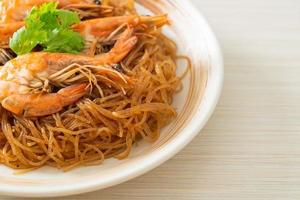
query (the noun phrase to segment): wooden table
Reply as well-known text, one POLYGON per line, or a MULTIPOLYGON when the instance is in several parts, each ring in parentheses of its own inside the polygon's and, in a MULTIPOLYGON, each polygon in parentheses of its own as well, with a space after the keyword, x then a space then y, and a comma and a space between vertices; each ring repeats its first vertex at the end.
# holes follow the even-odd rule
MULTIPOLYGON (((73 199, 134 200, 141 199, 145 200, 164 199, 230 200, 238 199, 269 200, 285 200, 300 199, 300 0, 192 0, 207 18, 218 37, 223 48, 225 60, 225 81, 223 94, 214 115, 199 136, 181 152, 171 160, 147 174, 123 184, 107 189, 95 192, 61 199, 73 199)), ((0 199, 15 199, 8 197, 0 199)))

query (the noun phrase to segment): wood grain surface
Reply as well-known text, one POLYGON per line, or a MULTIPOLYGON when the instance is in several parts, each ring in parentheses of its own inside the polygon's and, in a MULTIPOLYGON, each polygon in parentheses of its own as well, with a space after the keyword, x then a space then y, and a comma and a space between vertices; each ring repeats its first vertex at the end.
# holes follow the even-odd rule
MULTIPOLYGON (((225 80, 223 93, 217 109, 205 128, 197 138, 175 157, 156 169, 140 177, 123 184, 101 191, 58 199, 72 199, 134 200, 141 199, 145 200, 162 199, 229 200, 242 199, 265 200, 287 200, 300 199, 300 0, 192 0, 206 17, 217 35, 223 49, 225 60, 225 80)), ((14 200, 10 197, 0 197, 0 199, 14 200)))

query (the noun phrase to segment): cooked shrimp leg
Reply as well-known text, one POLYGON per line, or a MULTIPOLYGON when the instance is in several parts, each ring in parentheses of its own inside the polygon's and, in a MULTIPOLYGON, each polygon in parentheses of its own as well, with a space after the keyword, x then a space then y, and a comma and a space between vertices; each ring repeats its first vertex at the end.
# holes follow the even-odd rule
POLYGON ((9 96, 2 101, 2 106, 7 110, 17 115, 23 115, 26 117, 33 117, 44 116, 52 114, 60 111, 66 106, 73 104, 81 98, 87 93, 88 85, 84 83, 84 84, 73 85, 60 90, 56 93, 42 94, 17 94, 9 96))

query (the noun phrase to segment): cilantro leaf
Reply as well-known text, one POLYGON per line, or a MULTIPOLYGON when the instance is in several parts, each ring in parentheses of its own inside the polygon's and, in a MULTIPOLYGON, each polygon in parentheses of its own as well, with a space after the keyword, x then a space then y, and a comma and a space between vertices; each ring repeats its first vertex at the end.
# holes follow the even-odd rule
POLYGON ((80 19, 76 13, 70 11, 62 10, 57 9, 57 2, 51 2, 49 3, 43 4, 39 7, 33 7, 29 14, 25 20, 25 27, 22 28, 15 32, 13 36, 10 41, 10 47, 13 51, 19 55, 27 53, 31 51, 38 45, 42 47, 44 51, 55 52, 78 53, 83 49, 84 45, 84 41, 80 34, 72 30, 70 26, 73 24, 80 22, 80 19))
POLYGON ((51 35, 45 43, 45 47, 44 51, 53 52, 60 52, 77 53, 81 51, 84 44, 84 40, 82 38, 79 33, 73 31, 68 29, 64 29, 58 30, 56 29, 52 31, 51 35))
POLYGON ((72 25, 73 24, 81 22, 80 21, 80 17, 79 19, 78 15, 73 12, 64 10, 58 10, 57 9, 56 14, 60 23, 63 27, 68 27, 72 25))
MULTIPOLYGON (((51 3, 43 4, 38 8, 34 6, 25 20, 27 29, 28 28, 35 28, 37 29, 36 25, 38 24, 43 26, 47 25, 48 28, 51 28, 48 26, 58 25, 55 14, 54 13, 56 9, 58 3, 54 2, 49 2, 51 3)), ((40 26, 37 27, 40 28, 40 26)))
POLYGON ((46 39, 47 35, 48 34, 44 31, 36 31, 32 29, 27 29, 24 27, 23 27, 16 32, 14 34, 10 41, 10 45, 9 43, 11 49, 18 54, 24 54, 29 52, 40 43, 44 41, 46 39), (29 38, 35 38, 31 40, 26 39, 29 38))

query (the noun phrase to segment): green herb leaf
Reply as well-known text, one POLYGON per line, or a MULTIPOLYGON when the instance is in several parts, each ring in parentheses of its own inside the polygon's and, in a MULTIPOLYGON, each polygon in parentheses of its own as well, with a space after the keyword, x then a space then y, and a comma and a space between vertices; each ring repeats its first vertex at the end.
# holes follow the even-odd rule
POLYGON ((52 2, 50 3, 44 4, 39 7, 33 7, 29 14, 25 20, 25 27, 22 28, 15 32, 13 36, 10 41, 10 47, 13 51, 19 55, 27 53, 31 51, 38 45, 44 48, 43 51, 58 52, 74 53, 78 53, 83 50, 84 45, 84 41, 80 34, 72 30, 70 26, 73 24, 81 22, 78 16, 75 12, 55 9, 57 8, 57 3, 52 2))
POLYGON ((11 49, 18 54, 24 54, 29 52, 38 45, 38 44, 43 42, 47 37, 47 33, 44 31, 36 31, 33 29, 27 29, 24 27, 15 32, 14 34, 10 41, 10 45, 9 43, 11 49), (35 38, 33 39, 27 40, 29 39, 27 38, 35 38))
POLYGON ((29 14, 26 18, 25 20, 26 24, 26 28, 33 28, 37 29, 42 27, 39 26, 44 26, 44 28, 46 28, 50 29, 52 27, 50 26, 58 25, 55 13, 54 13, 56 9, 57 5, 57 3, 55 2, 49 2, 51 3, 43 4, 38 8, 37 7, 33 7, 29 14), (36 26, 39 25, 38 27, 36 26))
POLYGON ((80 34, 71 30, 66 29, 58 30, 56 29, 52 31, 50 35, 51 35, 45 43, 45 51, 54 52, 60 52, 77 53, 81 51, 84 44, 84 41, 80 35, 80 34))
POLYGON ((73 24, 79 23, 80 21, 80 17, 79 19, 78 15, 73 12, 64 10, 57 10, 56 13, 57 16, 60 24, 64 27, 68 27, 72 25, 73 24))

